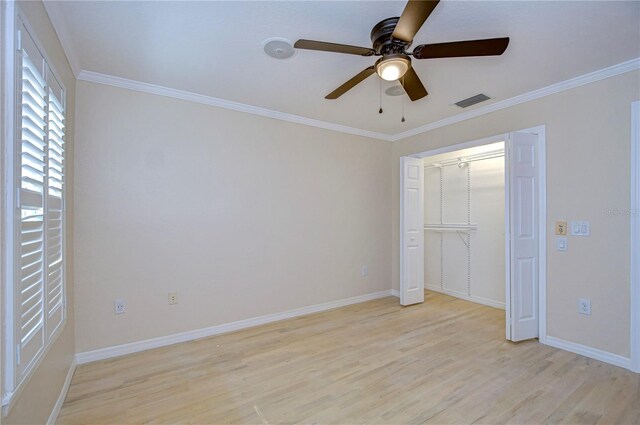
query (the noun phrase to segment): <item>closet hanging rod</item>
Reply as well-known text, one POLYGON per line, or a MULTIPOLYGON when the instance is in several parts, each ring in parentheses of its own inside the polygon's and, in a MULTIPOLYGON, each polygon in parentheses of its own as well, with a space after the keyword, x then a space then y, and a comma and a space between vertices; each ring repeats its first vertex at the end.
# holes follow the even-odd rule
POLYGON ((473 231, 478 231, 478 224, 452 224, 448 223, 446 224, 424 224, 424 230, 435 231, 446 231, 457 232, 462 231, 466 232, 473 231))
POLYGON ((440 168, 448 166, 457 165, 462 163, 466 163, 483 160, 496 158, 503 157, 505 153, 504 149, 499 149, 501 150, 497 150, 474 155, 468 156, 464 156, 439 162, 428 164, 424 166, 425 169, 434 168, 440 168))

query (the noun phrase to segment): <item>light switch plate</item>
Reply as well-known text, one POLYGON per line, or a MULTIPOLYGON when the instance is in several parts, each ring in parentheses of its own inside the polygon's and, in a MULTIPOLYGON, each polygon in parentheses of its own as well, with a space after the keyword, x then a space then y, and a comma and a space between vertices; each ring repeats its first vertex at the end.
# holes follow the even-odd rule
POLYGON ((568 238, 565 236, 557 236, 556 239, 556 250, 562 252, 567 251, 568 249, 568 238))
POLYGON ((572 221, 570 225, 570 229, 572 237, 573 236, 590 236, 590 222, 588 221, 572 221))

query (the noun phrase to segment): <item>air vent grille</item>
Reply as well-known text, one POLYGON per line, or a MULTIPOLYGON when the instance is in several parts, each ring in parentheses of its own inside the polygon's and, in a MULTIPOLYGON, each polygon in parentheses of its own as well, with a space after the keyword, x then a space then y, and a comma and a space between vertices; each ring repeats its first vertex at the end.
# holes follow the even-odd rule
POLYGON ((486 95, 481 93, 455 103, 456 106, 463 108, 465 108, 490 99, 491 98, 486 95))

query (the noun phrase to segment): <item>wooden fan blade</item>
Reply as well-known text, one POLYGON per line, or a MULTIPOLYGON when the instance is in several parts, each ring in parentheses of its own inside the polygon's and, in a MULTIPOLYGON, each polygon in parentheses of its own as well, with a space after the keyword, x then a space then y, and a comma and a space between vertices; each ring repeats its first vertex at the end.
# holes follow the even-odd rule
POLYGON ((345 83, 329 94, 324 99, 336 99, 354 87, 358 84, 363 81, 375 72, 374 66, 370 66, 356 75, 345 83))
POLYGON ((302 39, 295 42, 294 47, 300 49, 312 50, 329 52, 351 54, 363 56, 371 56, 375 54, 375 50, 368 48, 356 46, 309 40, 302 39))
POLYGON ((392 38, 410 43, 423 24, 438 4, 440 0, 431 0, 427 1, 421 0, 410 0, 407 4, 392 34, 392 38))
POLYGON ((414 101, 418 100, 428 95, 428 93, 414 69, 415 68, 411 67, 400 80, 400 81, 411 100, 414 101))
POLYGON ((417 59, 448 58, 451 57, 460 57, 483 56, 500 55, 504 53, 509 43, 509 37, 478 40, 461 41, 435 44, 428 44, 416 46, 413 52, 413 57, 417 59))

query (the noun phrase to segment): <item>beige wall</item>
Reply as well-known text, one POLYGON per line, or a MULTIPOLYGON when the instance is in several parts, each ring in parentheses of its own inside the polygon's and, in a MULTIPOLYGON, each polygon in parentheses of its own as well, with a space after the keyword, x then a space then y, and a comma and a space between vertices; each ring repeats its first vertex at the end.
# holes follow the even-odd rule
POLYGON ((629 352, 628 331, 629 298, 628 217, 606 214, 607 209, 629 209, 629 104, 640 97, 640 77, 635 71, 453 125, 392 144, 291 124, 191 103, 84 82, 79 82, 78 171, 76 222, 77 315, 80 319, 76 339, 79 352, 165 335, 389 288, 388 280, 398 289, 398 156, 544 124, 547 128, 548 230, 547 279, 548 335, 626 356, 629 352), (568 253, 555 252, 552 228, 554 220, 581 220, 592 221, 591 238, 571 238, 568 253), (577 315, 577 300, 580 296, 592 299, 592 316, 577 315), (125 298, 128 312, 120 317, 112 314, 113 299, 125 298), (179 305, 167 306, 168 291, 178 291, 179 305), (363 264, 370 266, 369 278, 361 278, 358 271, 363 264), (386 215, 393 226, 385 232, 386 215), (391 155, 391 164, 385 165, 384 155, 391 155))
POLYGON ((78 114, 76 164, 75 254, 76 274, 76 344, 79 352, 157 337, 378 291, 390 289, 391 197, 390 143, 270 119, 204 105, 92 83, 78 82, 78 114), (114 315, 112 303, 117 297, 126 300, 126 314, 114 315), (178 305, 168 305, 167 296, 170 291, 178 291, 178 305), (369 277, 360 277, 361 265, 369 265, 369 277))
POLYGON ((23 390, 9 414, 2 422, 8 424, 38 424, 45 423, 49 417, 62 389, 63 384, 75 353, 74 333, 73 286, 73 164, 75 93, 76 82, 63 51, 41 2, 19 2, 19 5, 43 46, 54 68, 62 79, 67 91, 66 148, 67 161, 66 165, 67 227, 67 289, 68 319, 63 332, 59 337, 23 390))
POLYGON ((630 102, 640 99, 640 72, 634 71, 425 133, 393 144, 392 167, 392 228, 393 288, 399 288, 399 157, 431 149, 469 141, 539 125, 546 125, 547 173, 547 317, 548 335, 629 357, 629 216, 625 214, 607 214, 607 210, 628 211, 630 202, 630 102), (555 252, 553 224, 557 220, 591 220, 591 238, 569 237, 569 251, 564 253, 555 252), (577 314, 578 297, 591 298, 593 315, 587 316, 577 314))

